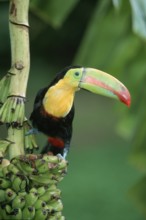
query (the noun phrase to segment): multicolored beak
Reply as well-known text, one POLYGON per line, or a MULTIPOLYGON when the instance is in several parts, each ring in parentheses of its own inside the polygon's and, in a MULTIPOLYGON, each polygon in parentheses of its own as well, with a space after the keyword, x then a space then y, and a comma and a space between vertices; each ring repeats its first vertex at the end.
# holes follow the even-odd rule
POLYGON ((84 89, 96 94, 100 94, 106 96, 120 100, 122 102, 128 106, 130 106, 131 100, 130 94, 127 88, 118 80, 112 76, 106 73, 96 69, 90 68, 83 68, 82 78, 81 79, 79 85, 80 88, 84 89))

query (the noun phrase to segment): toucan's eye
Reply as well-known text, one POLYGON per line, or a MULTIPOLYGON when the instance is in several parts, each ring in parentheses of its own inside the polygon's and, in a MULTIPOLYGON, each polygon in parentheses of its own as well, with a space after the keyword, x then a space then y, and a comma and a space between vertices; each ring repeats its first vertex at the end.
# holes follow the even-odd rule
POLYGON ((80 74, 79 72, 75 72, 74 74, 77 78, 80 74))

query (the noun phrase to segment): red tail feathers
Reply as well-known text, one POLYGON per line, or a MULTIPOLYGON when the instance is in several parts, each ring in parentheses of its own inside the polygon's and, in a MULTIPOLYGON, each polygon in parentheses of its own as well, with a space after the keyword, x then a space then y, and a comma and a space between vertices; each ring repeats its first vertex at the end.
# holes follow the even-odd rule
POLYGON ((49 143, 54 146, 60 148, 64 148, 65 145, 63 140, 59 138, 55 137, 49 137, 48 140, 49 143))

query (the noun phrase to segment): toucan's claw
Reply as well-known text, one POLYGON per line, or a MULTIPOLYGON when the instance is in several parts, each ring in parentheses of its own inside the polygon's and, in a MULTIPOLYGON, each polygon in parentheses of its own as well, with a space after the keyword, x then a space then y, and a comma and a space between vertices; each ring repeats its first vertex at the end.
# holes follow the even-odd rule
POLYGON ((57 154, 57 157, 62 160, 65 160, 65 157, 60 154, 57 154))

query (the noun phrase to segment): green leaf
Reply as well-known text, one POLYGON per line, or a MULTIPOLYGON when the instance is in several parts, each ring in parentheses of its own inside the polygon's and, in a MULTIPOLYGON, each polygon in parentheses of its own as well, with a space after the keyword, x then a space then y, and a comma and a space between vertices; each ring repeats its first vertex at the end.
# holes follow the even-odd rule
POLYGON ((90 22, 75 59, 74 63, 80 63, 81 65, 92 66, 102 69, 110 71, 121 71, 128 59, 130 59, 133 54, 137 48, 138 45, 137 40, 132 37, 134 36, 126 36, 129 31, 129 22, 130 14, 129 10, 122 10, 120 13, 116 13, 114 8, 110 6, 109 1, 101 1, 99 6, 98 4, 95 10, 94 14, 90 22), (131 44, 133 45, 134 42, 136 47, 132 47, 131 51, 131 44), (119 68, 115 67, 118 65, 119 68), (124 11, 124 15, 123 12, 124 11))
POLYGON ((30 6, 31 10, 41 18, 41 19, 47 23, 51 24, 53 27, 57 28, 61 26, 68 16, 69 14, 74 8, 78 2, 80 0, 44 0, 42 4, 42 1, 40 0, 32 0, 30 6))
POLYGON ((144 214, 146 217, 146 176, 142 178, 129 192, 130 197, 131 197, 140 209, 144 214))
POLYGON ((107 1, 102 1, 98 6, 98 3, 95 9, 85 33, 85 34, 81 43, 78 51, 75 58, 74 63, 80 63, 81 65, 92 66, 98 66, 98 64, 105 56, 104 51, 104 47, 101 51, 100 49, 100 57, 98 56, 99 50, 98 50, 101 44, 101 40, 104 36, 104 31, 106 32, 104 21, 103 17, 106 16, 107 10, 108 12, 109 2, 107 1), (102 28, 101 26, 102 26, 104 27, 102 28))
MULTIPOLYGON (((133 136, 138 137, 140 129, 135 134, 135 130, 140 119, 141 111, 145 103, 144 99, 141 98, 146 92, 143 91, 145 80, 145 61, 146 51, 143 46, 141 39, 134 35, 130 28, 130 24, 131 12, 129 2, 124 2, 121 9, 118 13, 105 1, 100 1, 100 4, 98 4, 90 21, 80 47, 76 56, 74 63, 78 63, 84 66, 92 66, 97 68, 102 69, 114 75, 122 81, 127 86, 130 91, 132 99, 132 105, 130 109, 126 109, 120 106, 118 109, 119 114, 119 118, 121 118, 121 122, 118 127, 117 130, 122 136, 128 139, 132 139, 133 136)), ((144 142, 145 141, 144 136, 142 136, 144 142)), ((143 124, 144 120, 142 120, 141 125, 143 124)), ((134 143, 140 144, 136 142, 134 143)))
MULTIPOLYGON (((146 144, 145 146, 146 140, 146 124, 145 126, 146 114, 145 109, 139 108, 142 109, 139 113, 139 117, 138 118, 139 120, 136 129, 132 144, 133 144, 133 150, 132 154, 130 158, 132 163, 133 163, 142 171, 146 172, 146 144), (143 109, 143 113, 142 111, 143 109)), ((143 102, 141 107, 143 107, 145 104, 145 102, 143 102)))
POLYGON ((132 13, 133 27, 134 32, 143 38, 146 39, 146 1, 144 0, 130 0, 131 5, 132 9, 132 13))
MULTIPOLYGON (((131 103, 131 107, 125 112, 121 110, 123 109, 118 109, 119 118, 121 118, 121 119, 118 125, 117 130, 119 134, 126 138, 134 139, 131 144, 134 149, 134 152, 132 156, 132 159, 136 166, 140 166, 141 167, 145 166, 146 169, 146 145, 145 147, 146 139, 146 129, 145 118, 146 120, 145 109, 146 104, 144 96, 145 97, 146 96, 145 83, 146 78, 145 69, 145 63, 146 51, 139 46, 139 50, 138 50, 134 52, 135 56, 126 64, 124 73, 126 81, 126 85, 128 85, 128 88, 131 94, 132 101, 131 103), (143 151, 145 151, 145 155, 144 153, 143 151)), ((132 44, 130 48, 133 48, 132 44)), ((123 75, 122 73, 122 77, 124 77, 123 75)))
POLYGON ((122 0, 112 0, 113 2, 114 7, 118 10, 119 10, 121 6, 122 0))

